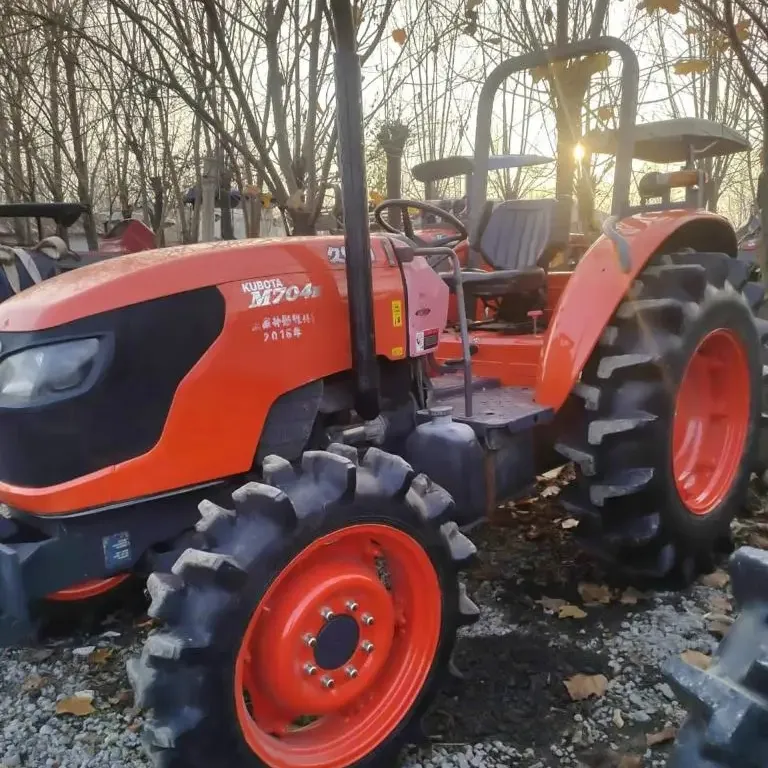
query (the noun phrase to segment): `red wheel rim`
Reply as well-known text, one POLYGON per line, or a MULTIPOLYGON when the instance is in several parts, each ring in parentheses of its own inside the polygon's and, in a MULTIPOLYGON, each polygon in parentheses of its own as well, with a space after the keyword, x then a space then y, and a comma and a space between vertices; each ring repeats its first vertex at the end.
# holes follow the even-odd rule
POLYGON ((431 560, 417 541, 399 529, 379 524, 349 526, 320 538, 296 556, 272 583, 250 619, 235 664, 235 692, 237 717, 248 746, 271 768, 343 768, 366 756, 384 742, 412 708, 427 679, 437 651, 441 624, 441 588, 431 560))
POLYGON ((130 574, 120 574, 115 576, 102 579, 86 581, 76 585, 55 592, 48 595, 46 599, 51 601, 60 602, 76 602, 86 600, 106 594, 116 588, 130 578, 130 574))
POLYGON ((739 338, 730 330, 718 329, 704 337, 694 352, 683 375, 676 401, 673 425, 673 468, 678 494, 690 512, 696 515, 706 515, 719 505, 729 492, 741 464, 749 424, 750 406, 750 374, 747 355, 739 338))

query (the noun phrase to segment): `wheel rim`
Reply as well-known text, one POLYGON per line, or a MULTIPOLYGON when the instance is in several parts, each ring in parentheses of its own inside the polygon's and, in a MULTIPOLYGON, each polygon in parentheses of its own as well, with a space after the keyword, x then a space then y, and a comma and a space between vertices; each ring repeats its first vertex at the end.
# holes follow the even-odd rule
POLYGON ((130 574, 120 574, 115 576, 96 580, 89 580, 47 595, 46 599, 55 602, 76 602, 83 601, 106 594, 125 582, 130 576, 130 574))
POLYGON ((690 512, 697 515, 707 515, 723 501, 732 486, 740 467, 748 429, 750 409, 750 374, 747 356, 740 339, 729 329, 717 329, 703 338, 689 360, 677 394, 673 425, 673 468, 678 494, 690 512))
POLYGON ((437 651, 441 624, 441 588, 432 562, 418 542, 400 529, 378 524, 350 526, 320 538, 298 554, 276 578, 256 608, 245 633, 235 664, 235 692, 238 720, 248 746, 272 768, 343 768, 363 758, 385 741, 412 708, 427 679, 437 651))

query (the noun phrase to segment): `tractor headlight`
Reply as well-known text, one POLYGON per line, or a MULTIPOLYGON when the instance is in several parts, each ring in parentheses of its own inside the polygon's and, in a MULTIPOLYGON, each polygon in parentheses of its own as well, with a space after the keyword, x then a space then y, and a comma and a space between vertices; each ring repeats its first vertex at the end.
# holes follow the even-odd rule
POLYGON ((96 338, 86 338, 29 348, 10 355, 0 363, 0 407, 24 406, 39 400, 45 401, 80 387, 94 374, 101 341, 96 338))

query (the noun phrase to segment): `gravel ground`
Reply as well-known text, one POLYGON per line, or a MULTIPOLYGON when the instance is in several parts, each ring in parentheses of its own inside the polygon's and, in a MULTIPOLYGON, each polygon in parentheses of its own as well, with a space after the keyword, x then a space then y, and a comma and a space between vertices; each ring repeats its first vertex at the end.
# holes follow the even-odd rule
MULTIPOLYGON (((499 524, 473 533, 483 557, 468 581, 468 587, 483 611, 480 622, 462 633, 455 658, 465 680, 452 682, 427 720, 431 744, 404 756, 404 768, 494 768, 498 766, 624 768, 664 766, 669 744, 684 715, 659 673, 659 665, 672 656, 690 651, 711 654, 732 618, 728 587, 721 571, 684 592, 637 593, 620 584, 607 584, 599 569, 575 549, 562 512, 547 499, 536 498, 499 510, 499 524), (591 685, 592 696, 581 699, 589 691, 572 688, 591 685)), ((140 746, 141 713, 135 709, 124 671, 126 658, 136 653, 149 629, 134 594, 120 612, 54 628, 42 647, 0 651, 0 768, 150 768, 140 746)), ((768 524, 762 512, 736 525, 738 539, 756 544, 768 524)), ((551 478, 543 485, 544 496, 558 491, 551 478)))

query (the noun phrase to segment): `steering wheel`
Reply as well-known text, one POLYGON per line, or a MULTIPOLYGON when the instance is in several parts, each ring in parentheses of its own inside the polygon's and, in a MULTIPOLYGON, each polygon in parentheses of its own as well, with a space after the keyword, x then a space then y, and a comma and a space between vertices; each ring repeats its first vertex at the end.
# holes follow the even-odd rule
POLYGON ((397 235, 404 235, 420 247, 453 247, 468 238, 468 231, 465 225, 454 215, 432 204, 421 201, 402 199, 391 199, 381 202, 374 210, 376 223, 389 233, 397 235), (432 214, 451 225, 456 233, 428 241, 416 235, 413 226, 408 208, 414 208, 426 213, 432 214), (392 208, 401 209, 404 230, 400 231, 383 218, 382 213, 392 208))

